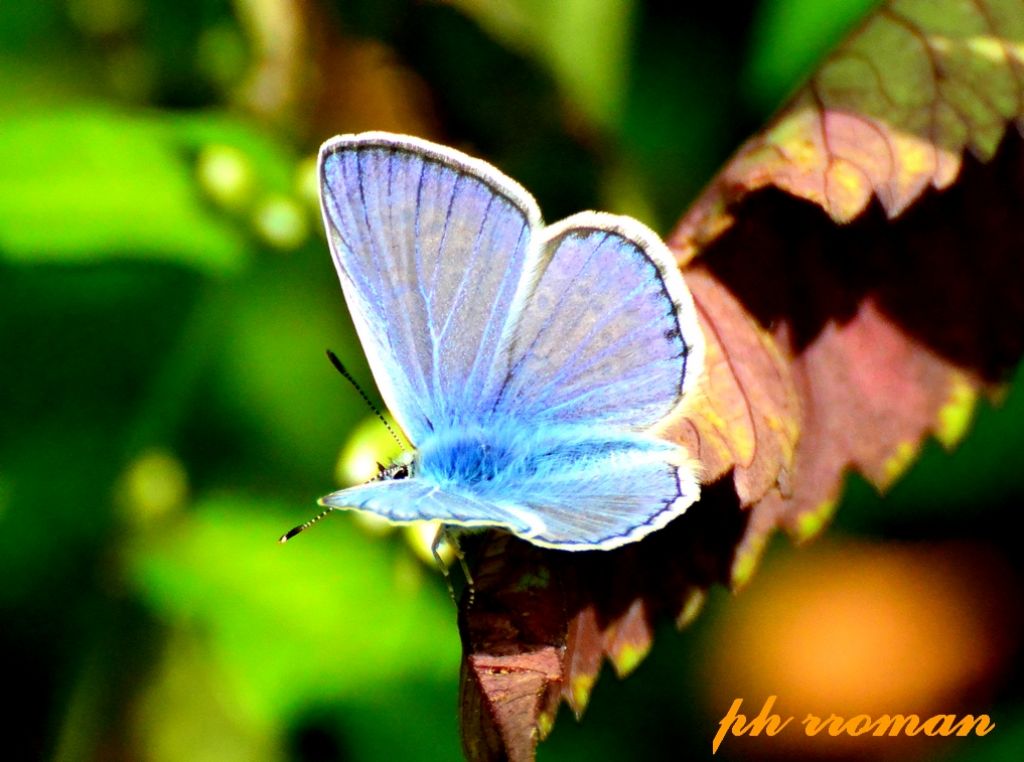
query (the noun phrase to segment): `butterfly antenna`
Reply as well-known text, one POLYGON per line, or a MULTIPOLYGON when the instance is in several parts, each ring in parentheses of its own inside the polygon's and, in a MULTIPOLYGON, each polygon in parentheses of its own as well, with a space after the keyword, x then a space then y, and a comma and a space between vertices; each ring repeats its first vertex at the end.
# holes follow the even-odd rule
POLYGON ((352 375, 345 367, 335 353, 334 354, 329 348, 326 352, 329 359, 337 371, 355 388, 369 408, 373 411, 390 433, 402 452, 406 452, 406 448, 397 434, 388 422, 380 410, 370 399, 352 375))
POLYGON ((336 509, 334 506, 330 506, 314 517, 301 525, 295 527, 283 535, 279 539, 279 543, 285 543, 321 520, 336 509))

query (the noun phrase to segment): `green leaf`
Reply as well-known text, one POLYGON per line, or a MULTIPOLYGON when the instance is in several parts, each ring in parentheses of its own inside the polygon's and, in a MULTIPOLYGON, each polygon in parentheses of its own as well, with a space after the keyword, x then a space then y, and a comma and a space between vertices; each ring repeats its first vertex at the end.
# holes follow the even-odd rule
POLYGON ((745 74, 747 96, 759 107, 766 110, 774 109, 796 82, 810 72, 812 68, 844 35, 854 25, 864 17, 879 0, 834 0, 824 3, 819 0, 766 0, 758 5, 752 43, 745 74))
POLYGON ((127 553, 128 574, 147 602, 165 621, 187 624, 205 634, 223 678, 222 690, 230 691, 249 716, 268 722, 321 700, 350 700, 374 695, 405 679, 448 680, 457 672, 459 646, 454 625, 455 612, 441 588, 423 590, 433 571, 382 543, 368 543, 351 522, 339 518, 303 535, 301 540, 281 547, 276 540, 297 519, 270 502, 223 497, 201 502, 180 524, 138 541, 127 553))
POLYGON ((566 0, 556 3, 522 0, 500 3, 489 3, 476 0, 458 0, 454 3, 508 46, 534 57, 548 68, 568 97, 592 122, 607 127, 615 125, 621 116, 628 70, 627 61, 632 30, 633 3, 619 0, 566 0))
POLYGON ((233 222, 207 204, 196 181, 189 152, 183 150, 179 122, 97 108, 82 108, 71 111, 51 111, 7 116, 0 125, 0 258, 22 263, 103 261, 112 257, 170 261, 213 274, 235 271, 245 262, 248 246, 246 236, 233 222))

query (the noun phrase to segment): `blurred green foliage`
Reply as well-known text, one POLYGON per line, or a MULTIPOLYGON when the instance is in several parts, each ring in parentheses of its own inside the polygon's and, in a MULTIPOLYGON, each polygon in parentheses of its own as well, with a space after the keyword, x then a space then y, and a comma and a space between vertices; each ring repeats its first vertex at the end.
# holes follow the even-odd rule
MULTIPOLYGON (((320 232, 311 156, 329 134, 377 127, 419 132, 485 154, 536 193, 549 220, 590 206, 630 213, 665 231, 727 155, 870 3, 773 0, 688 7, 684 4, 603 0, 419 3, 403 0, 299 3, 283 0, 10 0, 0 4, 0 601, 0 649, 9 661, 4 759, 295 760, 457 759, 458 638, 454 610, 436 573, 408 550, 402 533, 374 537, 348 517, 336 517, 284 548, 274 542, 281 532, 312 515, 315 498, 333 489, 338 454, 369 412, 322 357, 329 346, 373 389, 320 232)), ((1021 496, 1023 409, 1019 382, 1004 411, 983 410, 978 431, 957 456, 934 450, 886 502, 856 484, 838 519, 847 531, 887 535, 971 532, 998 546, 1007 540, 984 534, 1021 496)), ((705 755, 714 718, 701 713, 701 684, 690 665, 700 661, 704 623, 688 638, 665 633, 652 657, 629 682, 603 681, 582 727, 564 719, 540 755, 549 759, 650 759, 705 755)), ((1006 688, 999 704, 1022 725, 1020 688, 1006 688)), ((1009 731, 985 759, 1010 759, 1009 731)), ((365 435, 375 456, 389 446, 385 437, 365 435)), ((715 594, 707 621, 726 599, 715 594)))

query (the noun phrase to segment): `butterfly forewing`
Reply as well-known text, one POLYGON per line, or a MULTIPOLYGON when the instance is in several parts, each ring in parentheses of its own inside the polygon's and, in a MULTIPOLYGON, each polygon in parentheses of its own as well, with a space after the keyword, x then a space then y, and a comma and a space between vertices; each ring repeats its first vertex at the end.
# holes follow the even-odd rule
POLYGON ((385 401, 415 444, 435 429, 474 415, 486 388, 493 388, 498 348, 503 345, 514 313, 513 304, 524 270, 531 264, 531 234, 540 217, 532 198, 511 180, 493 172, 486 176, 473 159, 439 155, 418 140, 373 134, 342 137, 328 142, 321 150, 322 203, 333 257, 355 325, 385 401))

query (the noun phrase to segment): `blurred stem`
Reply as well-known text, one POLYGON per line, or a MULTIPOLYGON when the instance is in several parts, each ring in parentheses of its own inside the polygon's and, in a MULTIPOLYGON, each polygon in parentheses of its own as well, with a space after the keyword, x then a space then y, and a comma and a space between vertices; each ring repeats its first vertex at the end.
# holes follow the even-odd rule
POLYGON ((133 747, 130 718, 135 697, 146 680, 163 646, 164 634, 154 621, 129 599, 119 595, 104 596, 82 598, 78 605, 82 625, 79 648, 74 659, 75 673, 60 703, 62 719, 57 729, 51 759, 57 762, 74 762, 99 759, 133 759, 126 751, 133 747))
POLYGON ((235 280, 205 280, 173 348, 167 354, 125 440, 125 452, 129 458, 147 447, 172 441, 177 434, 202 375, 211 362, 216 349, 222 345, 226 315, 230 297, 229 289, 235 280))
POLYGON ((74 762, 93 758, 95 751, 93 744, 103 730, 100 707, 104 693, 104 671, 97 662, 94 654, 87 656, 73 687, 59 732, 52 758, 56 762, 74 762))

